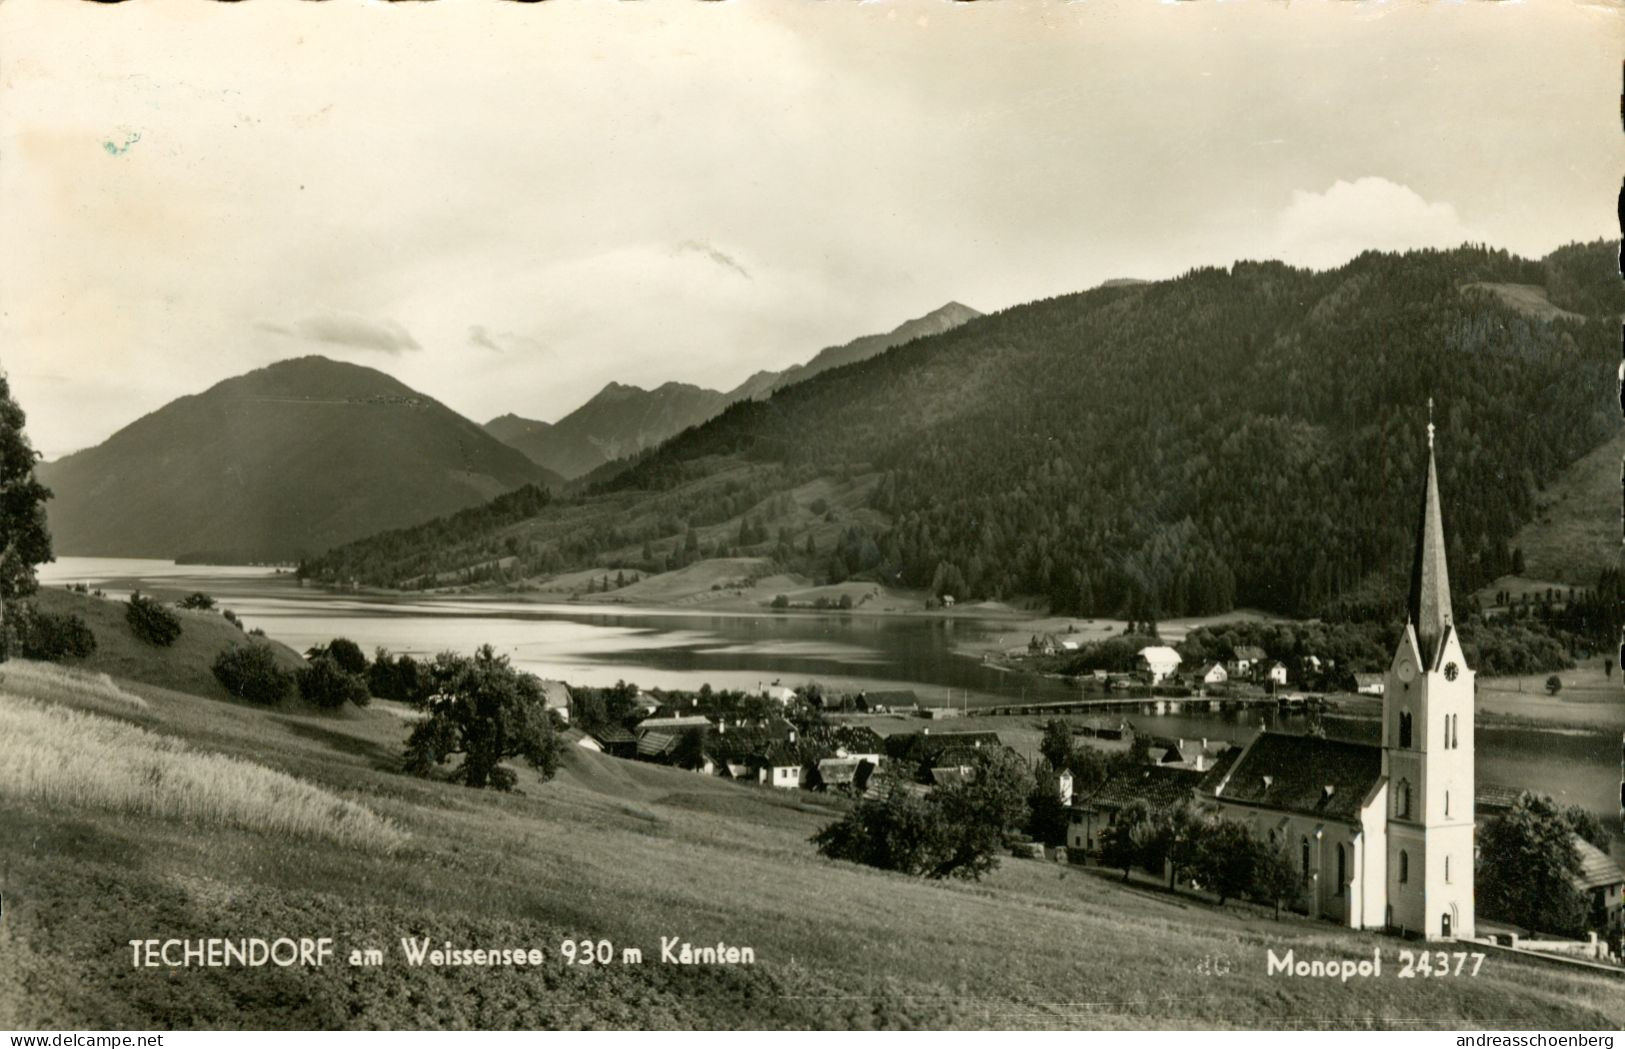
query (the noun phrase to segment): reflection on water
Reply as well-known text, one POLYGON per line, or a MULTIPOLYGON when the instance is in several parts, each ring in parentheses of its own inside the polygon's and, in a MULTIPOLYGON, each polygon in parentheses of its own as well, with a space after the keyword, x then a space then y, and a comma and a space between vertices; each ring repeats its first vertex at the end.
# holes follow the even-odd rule
MULTIPOLYGON (((1074 699, 1077 690, 1063 682, 995 669, 953 650, 957 642, 1004 635, 1009 643, 1020 641, 1011 622, 900 616, 729 614, 690 609, 646 609, 604 605, 539 605, 510 600, 364 597, 299 587, 296 580, 267 568, 175 565, 164 561, 66 557, 40 570, 42 585, 86 582, 119 597, 133 588, 208 591, 245 621, 299 650, 345 635, 369 651, 376 646, 425 657, 448 649, 467 653, 487 642, 527 671, 580 684, 609 685, 623 679, 654 688, 754 688, 776 679, 791 684, 814 680, 837 689, 912 687, 927 703, 974 707, 1003 701, 1074 699)), ((1536 787, 1566 802, 1581 803, 1618 827, 1619 737, 1612 730, 1560 732, 1521 728, 1479 728, 1476 768, 1481 782, 1536 787)), ((1160 735, 1245 740, 1262 726, 1301 731, 1305 716, 1246 710, 1127 716, 1160 735)), ((1375 742, 1378 728, 1369 702, 1360 705, 1362 717, 1328 717, 1325 728, 1335 736, 1375 742)))

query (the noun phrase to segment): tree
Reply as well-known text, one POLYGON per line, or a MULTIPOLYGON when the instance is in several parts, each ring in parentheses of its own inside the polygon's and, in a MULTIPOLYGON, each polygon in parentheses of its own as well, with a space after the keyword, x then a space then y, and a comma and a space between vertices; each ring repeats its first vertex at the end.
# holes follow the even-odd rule
POLYGON ((428 669, 433 691, 426 702, 427 716, 414 727, 407 741, 406 766, 408 771, 425 776, 455 753, 463 754, 463 761, 450 778, 474 788, 512 789, 517 776, 499 763, 508 758, 521 757, 548 779, 555 773, 562 758, 562 748, 554 732, 539 678, 513 669, 506 656, 498 656, 490 645, 483 645, 472 658, 443 652, 428 669))
POLYGON ((987 748, 978 754, 973 773, 966 781, 939 788, 924 799, 898 789, 884 801, 864 800, 839 821, 826 826, 811 839, 823 855, 931 878, 978 879, 996 868, 1006 834, 1025 825, 1030 815, 1027 802, 1033 783, 1022 760, 1006 748, 987 748))
POLYGON ((1051 768, 1058 770, 1067 768, 1074 748, 1072 732, 1069 725, 1063 719, 1055 718, 1046 722, 1040 748, 1040 752, 1051 768))
POLYGON ((1271 847, 1267 842, 1255 839, 1256 853, 1250 894, 1255 900, 1274 905, 1274 919, 1279 920, 1283 905, 1294 904, 1301 895, 1303 887, 1301 873, 1295 869, 1291 858, 1284 848, 1271 847))
POLYGON ((325 648, 325 653, 349 674, 366 675, 369 663, 359 645, 347 638, 340 637, 332 640, 325 648))
POLYGON ((199 591, 188 595, 178 602, 178 607, 189 610, 210 610, 214 608, 216 603, 214 598, 206 593, 199 591))
POLYGON ((232 696, 267 705, 280 702, 294 685, 294 674, 280 666, 271 646, 262 642, 251 642, 246 644, 235 644, 220 652, 212 663, 213 675, 232 696))
POLYGON ((0 663, 6 659, 10 651, 11 615, 17 603, 37 590, 36 566, 54 559, 43 503, 52 495, 35 477, 34 468, 38 457, 24 432, 25 414, 11 396, 7 377, 0 371, 0 663))
POLYGON ((1068 819, 1068 809, 1061 801, 1058 774, 1053 766, 1040 766, 1034 771, 1032 788, 1028 797, 1029 817, 1026 830, 1034 839, 1047 844, 1061 844, 1065 842, 1068 819))
POLYGON ((370 699, 365 679, 359 675, 346 670, 329 653, 318 656, 297 673, 297 682, 301 696, 308 702, 327 709, 336 709, 348 702, 358 706, 366 706, 370 699))
POLYGON ((1168 886, 1170 890, 1175 888, 1181 874, 1187 872, 1196 865, 1199 859, 1202 840, 1209 822, 1192 803, 1186 802, 1160 813, 1156 821, 1160 838, 1157 848, 1160 859, 1166 863, 1168 871, 1168 886))
POLYGON ((679 767, 687 769, 698 769, 703 767, 706 759, 705 747, 706 741, 706 730, 698 726, 693 726, 685 729, 680 735, 672 753, 672 762, 679 767))
POLYGON ((1099 838, 1102 864, 1106 866, 1123 869, 1125 882, 1129 877, 1133 866, 1140 862, 1143 854, 1147 831, 1153 829, 1150 805, 1142 799, 1136 799, 1117 811, 1114 818, 1099 838))
POLYGON ((1546 681, 1545 686, 1549 694, 1554 696, 1562 689, 1562 681, 1558 675, 1552 674, 1546 681))
POLYGON ((931 797, 943 816, 945 846, 931 876, 977 879, 996 868, 1006 834, 1025 826, 1029 817, 1027 800, 1031 792, 1032 777, 1023 760, 1005 747, 985 747, 979 750, 969 778, 935 790, 931 797))
POLYGON ((1242 822, 1220 818, 1203 834, 1195 868, 1196 877, 1210 890, 1217 894, 1221 906, 1230 898, 1241 896, 1254 888, 1259 859, 1263 852, 1261 844, 1251 830, 1242 822))
POLYGON ((1611 835, 1596 814, 1578 805, 1569 805, 1563 811, 1563 816, 1574 833, 1607 854, 1611 847, 1611 835))
POLYGON ((1569 934, 1579 933, 1586 915, 1584 899, 1572 880, 1581 868, 1570 821, 1551 798, 1525 791, 1508 811, 1488 824, 1481 833, 1478 896, 1486 913, 1515 923, 1530 931, 1569 934))
POLYGON ((864 800, 841 819, 822 828, 811 840, 824 856, 917 876, 930 876, 936 868, 942 849, 942 819, 938 807, 927 799, 899 790, 882 800, 864 800))

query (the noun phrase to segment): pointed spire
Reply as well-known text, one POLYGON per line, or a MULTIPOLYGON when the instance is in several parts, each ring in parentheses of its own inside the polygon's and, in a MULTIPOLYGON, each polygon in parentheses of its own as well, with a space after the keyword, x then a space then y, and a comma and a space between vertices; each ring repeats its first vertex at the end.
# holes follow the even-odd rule
POLYGON ((1453 621, 1442 518, 1433 443, 1432 402, 1430 397, 1429 407, 1427 475, 1410 583, 1408 617, 1415 630, 1425 665, 1430 667, 1437 657, 1439 644, 1453 621))

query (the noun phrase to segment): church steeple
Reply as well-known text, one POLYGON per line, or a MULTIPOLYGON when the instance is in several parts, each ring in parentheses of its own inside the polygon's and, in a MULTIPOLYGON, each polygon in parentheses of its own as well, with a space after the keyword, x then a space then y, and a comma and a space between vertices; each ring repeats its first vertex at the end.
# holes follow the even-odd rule
POLYGON ((1437 656, 1439 644, 1453 621, 1437 475, 1433 447, 1432 398, 1429 404, 1427 475, 1410 582, 1408 617, 1415 630, 1424 666, 1431 668, 1437 656))

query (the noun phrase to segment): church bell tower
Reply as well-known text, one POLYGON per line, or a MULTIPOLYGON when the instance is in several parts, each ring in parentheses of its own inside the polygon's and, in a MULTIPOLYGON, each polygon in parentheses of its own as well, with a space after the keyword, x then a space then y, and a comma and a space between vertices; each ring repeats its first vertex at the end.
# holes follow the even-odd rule
POLYGON ((1427 471, 1409 588, 1406 625, 1384 680, 1382 759, 1387 788, 1388 924, 1393 929, 1434 939, 1474 936, 1474 672, 1467 666, 1453 621, 1429 400, 1427 471))

